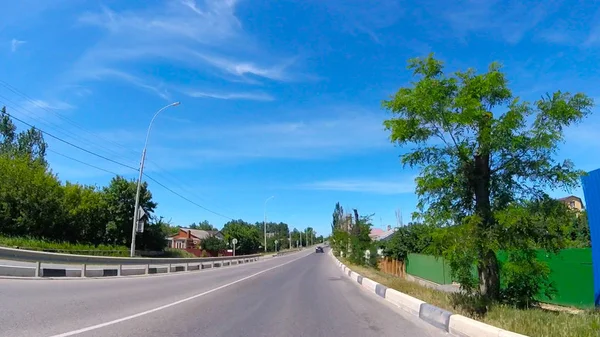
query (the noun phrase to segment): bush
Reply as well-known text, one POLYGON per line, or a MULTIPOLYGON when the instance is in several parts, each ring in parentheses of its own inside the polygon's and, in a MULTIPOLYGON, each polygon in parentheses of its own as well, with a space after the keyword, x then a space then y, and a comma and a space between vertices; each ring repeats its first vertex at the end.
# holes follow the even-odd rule
POLYGON ((166 248, 164 251, 164 255, 162 256, 169 258, 193 258, 197 257, 193 254, 181 249, 166 248))
POLYGON ((535 250, 522 250, 508 253, 508 261, 501 266, 501 279, 503 284, 502 291, 502 300, 519 308, 529 308, 532 304, 537 302, 534 298, 538 293, 550 299, 556 292, 555 286, 549 280, 550 269, 546 264, 537 260, 535 250))

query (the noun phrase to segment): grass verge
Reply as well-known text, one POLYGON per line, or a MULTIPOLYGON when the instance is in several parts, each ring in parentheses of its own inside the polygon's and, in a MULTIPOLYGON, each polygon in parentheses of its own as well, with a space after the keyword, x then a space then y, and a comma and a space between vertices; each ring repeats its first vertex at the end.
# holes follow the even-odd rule
POLYGON ((25 237, 4 237, 0 236, 0 246, 12 248, 17 247, 21 249, 33 250, 49 252, 64 253, 87 255, 106 256, 121 256, 125 257, 129 256, 129 248, 123 246, 103 245, 75 244, 64 242, 54 242, 25 237))
POLYGON ((598 337, 600 329, 600 311, 589 310, 578 314, 573 314, 566 312, 558 312, 539 309, 532 309, 524 310, 504 305, 493 305, 484 317, 474 317, 460 307, 454 306, 450 295, 441 291, 430 288, 396 277, 386 274, 371 268, 355 265, 344 259, 339 259, 346 265, 355 272, 386 286, 457 314, 467 316, 497 327, 533 337, 598 337))

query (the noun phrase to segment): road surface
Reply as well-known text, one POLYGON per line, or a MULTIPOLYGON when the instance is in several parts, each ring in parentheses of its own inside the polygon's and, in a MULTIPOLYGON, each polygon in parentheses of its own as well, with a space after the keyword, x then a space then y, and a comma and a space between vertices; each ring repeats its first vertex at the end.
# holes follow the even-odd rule
POLYGON ((373 337, 429 336, 434 337, 449 335, 403 312, 352 283, 336 266, 329 254, 317 254, 311 250, 248 264, 204 271, 144 277, 131 277, 103 279, 47 280, 30 280, 0 279, 0 336, 20 337, 51 336, 55 337, 78 336, 137 336, 141 337, 176 336, 237 337, 285 336, 312 337, 324 336, 373 337))

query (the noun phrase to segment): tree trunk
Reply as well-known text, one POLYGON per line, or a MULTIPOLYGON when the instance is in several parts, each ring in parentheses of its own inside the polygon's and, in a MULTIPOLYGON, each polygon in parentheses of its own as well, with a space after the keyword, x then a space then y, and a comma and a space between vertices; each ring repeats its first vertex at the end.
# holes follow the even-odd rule
POLYGON ((488 237, 487 233, 492 230, 495 222, 491 208, 490 195, 490 190, 491 172, 489 164, 489 155, 483 154, 477 154, 475 157, 472 181, 475 195, 475 212, 481 218, 478 227, 479 253, 478 274, 481 294, 491 300, 498 300, 500 295, 500 287, 499 266, 495 252, 489 249, 489 243, 484 241, 488 237))
POLYGON ((487 252, 483 252, 482 256, 478 265, 478 272, 481 294, 490 300, 498 300, 500 296, 500 287, 499 266, 495 252, 491 250, 487 250, 487 252))

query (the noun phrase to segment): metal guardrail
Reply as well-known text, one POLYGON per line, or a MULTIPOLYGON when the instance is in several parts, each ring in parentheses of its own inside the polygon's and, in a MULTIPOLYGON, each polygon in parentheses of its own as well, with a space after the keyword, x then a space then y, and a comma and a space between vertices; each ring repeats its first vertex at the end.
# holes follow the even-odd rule
POLYGON ((94 256, 56 253, 26 250, 12 248, 0 247, 0 259, 36 263, 35 276, 42 276, 41 263, 54 264, 72 264, 79 265, 81 269, 80 276, 85 277, 88 265, 106 265, 116 267, 116 275, 110 276, 118 276, 122 275, 122 266, 126 265, 131 266, 144 266, 145 270, 144 274, 152 273, 150 265, 168 265, 167 272, 172 272, 172 265, 185 265, 183 270, 175 268, 175 271, 186 271, 191 270, 190 267, 195 267, 202 270, 205 263, 211 263, 211 267, 215 267, 215 263, 221 266, 228 262, 230 266, 232 262, 241 263, 256 261, 261 256, 258 254, 251 255, 193 258, 142 258, 94 256))

